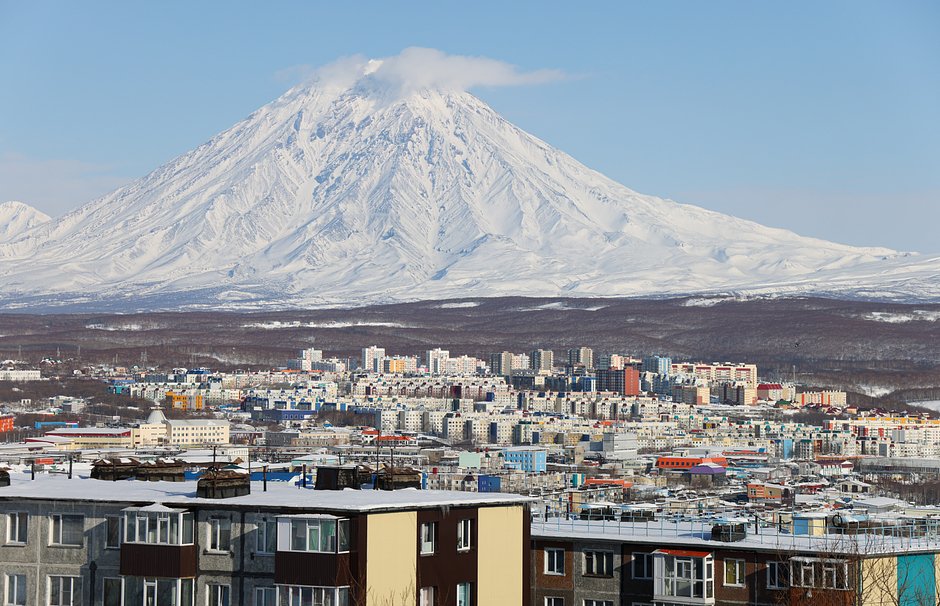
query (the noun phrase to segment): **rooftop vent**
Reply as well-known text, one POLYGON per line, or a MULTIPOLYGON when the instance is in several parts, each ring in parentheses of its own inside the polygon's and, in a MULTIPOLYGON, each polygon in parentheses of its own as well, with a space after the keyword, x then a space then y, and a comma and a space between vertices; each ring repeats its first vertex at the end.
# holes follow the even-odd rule
POLYGON ((4 469, 5 470, 0 470, 0 487, 6 487, 10 485, 10 476, 8 471, 4 469))
POLYGON ((243 496, 250 494, 250 478, 247 474, 235 471, 220 470, 210 467, 197 482, 197 496, 201 498, 220 499, 243 496))
POLYGON ((355 465, 345 465, 341 466, 321 466, 317 468, 315 490, 341 490, 346 488, 359 489, 364 484, 370 482, 371 472, 367 467, 355 465))
POLYGON ((743 521, 738 521, 722 521, 713 525, 711 532, 711 539, 716 541, 729 542, 734 542, 744 540, 747 535, 747 523, 743 521))

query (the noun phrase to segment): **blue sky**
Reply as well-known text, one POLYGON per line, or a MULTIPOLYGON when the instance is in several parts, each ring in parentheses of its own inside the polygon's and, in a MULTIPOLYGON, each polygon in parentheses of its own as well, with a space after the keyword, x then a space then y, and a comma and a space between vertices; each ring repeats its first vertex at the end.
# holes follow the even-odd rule
POLYGON ((346 55, 391 56, 410 46, 432 47, 448 53, 484 56, 514 64, 523 70, 559 69, 570 77, 541 85, 473 90, 514 123, 631 188, 836 241, 940 253, 940 2, 608 2, 576 7, 574 2, 358 3, 156 2, 0 2, 0 200, 19 199, 57 215, 151 170, 229 126, 290 87, 300 66, 324 65, 346 55))

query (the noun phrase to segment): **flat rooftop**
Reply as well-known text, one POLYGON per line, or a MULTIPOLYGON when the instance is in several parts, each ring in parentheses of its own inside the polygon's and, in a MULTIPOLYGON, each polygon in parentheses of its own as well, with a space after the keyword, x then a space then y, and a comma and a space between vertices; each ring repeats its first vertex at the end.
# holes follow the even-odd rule
POLYGON ((532 502, 532 498, 512 494, 404 489, 391 491, 346 489, 337 491, 307 489, 296 487, 293 483, 268 481, 266 493, 260 481, 251 482, 251 495, 219 499, 200 498, 196 496, 197 482, 153 482, 132 480, 108 481, 76 476, 70 479, 63 475, 37 474, 36 479, 31 481, 28 473, 10 472, 11 484, 7 487, 0 487, 0 501, 46 500, 118 503, 137 506, 158 503, 172 507, 212 506, 217 508, 236 507, 267 508, 298 513, 310 510, 344 512, 373 512, 444 507, 510 505, 519 505, 532 502))
POLYGON ((794 535, 771 526, 762 526, 756 530, 753 521, 748 524, 746 537, 738 541, 719 541, 711 539, 712 521, 698 521, 686 522, 661 519, 648 522, 628 522, 555 518, 532 520, 531 537, 541 539, 607 541, 649 545, 651 549, 663 547, 685 547, 703 550, 730 549, 768 552, 865 556, 901 553, 940 553, 940 520, 932 519, 897 525, 886 524, 862 534, 835 533, 819 535, 794 535))

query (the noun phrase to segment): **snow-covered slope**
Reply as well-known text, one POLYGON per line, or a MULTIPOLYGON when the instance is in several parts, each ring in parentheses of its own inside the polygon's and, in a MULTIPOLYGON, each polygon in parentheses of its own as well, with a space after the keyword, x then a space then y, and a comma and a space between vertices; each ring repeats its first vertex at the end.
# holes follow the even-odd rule
POLYGON ((140 307, 360 304, 379 301, 502 295, 656 295, 698 292, 821 293, 872 296, 933 298, 940 295, 940 260, 909 257, 887 249, 859 248, 813 239, 699 208, 635 193, 512 125, 470 93, 422 89, 403 92, 376 80, 366 69, 354 83, 341 86, 323 82, 296 88, 203 145, 134 182, 71 213, 0 243, 0 305, 108 301, 140 307))
POLYGON ((18 201, 0 202, 0 242, 15 238, 34 227, 50 220, 49 216, 26 204, 18 201))

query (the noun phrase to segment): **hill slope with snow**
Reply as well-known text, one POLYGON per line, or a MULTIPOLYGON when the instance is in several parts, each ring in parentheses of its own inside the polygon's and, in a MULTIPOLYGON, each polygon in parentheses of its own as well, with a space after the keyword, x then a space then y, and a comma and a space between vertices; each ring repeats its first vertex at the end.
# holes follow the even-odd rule
POLYGON ((30 229, 49 221, 50 217, 33 207, 18 201, 9 201, 0 204, 0 242, 17 238, 30 229))
POLYGON ((859 248, 808 238, 696 207, 637 193, 596 172, 513 125, 469 92, 427 89, 395 90, 373 77, 373 63, 351 84, 316 83, 292 90, 213 139, 138 180, 60 218, 0 240, 0 306, 79 304, 136 308, 347 305, 386 301, 508 295, 555 296, 626 296, 729 292, 764 294, 830 294, 879 298, 940 298, 940 262, 878 248, 859 248))

